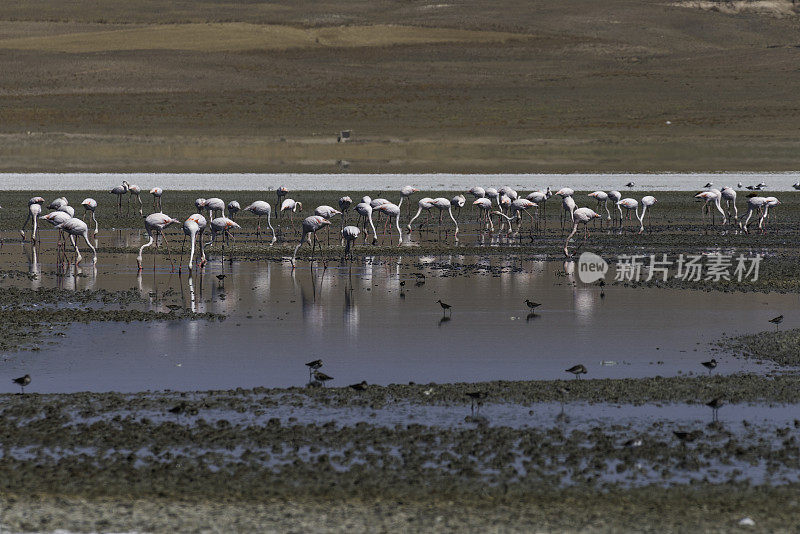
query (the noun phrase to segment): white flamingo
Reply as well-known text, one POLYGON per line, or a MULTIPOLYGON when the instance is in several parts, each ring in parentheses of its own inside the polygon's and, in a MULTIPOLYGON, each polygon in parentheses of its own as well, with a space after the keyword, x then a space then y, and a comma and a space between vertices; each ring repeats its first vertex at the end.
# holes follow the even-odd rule
POLYGON ((257 239, 260 239, 260 221, 261 217, 266 216, 267 218, 267 224, 272 233, 272 239, 270 245, 271 247, 277 240, 275 231, 271 224, 271 205, 267 202, 258 200, 245 207, 244 210, 252 213, 257 216, 257 239))
POLYGON ((282 201, 281 205, 280 212, 289 211, 290 223, 293 233, 294 231, 293 213, 297 212, 302 212, 302 203, 294 200, 290 198, 287 198, 282 201))
POLYGON ((565 214, 569 214, 570 221, 574 222, 573 213, 577 207, 573 197, 574 193, 574 190, 570 188, 562 188, 554 194, 561 197, 562 199, 561 226, 563 230, 566 217, 565 214))
POLYGON ((356 205, 355 210, 363 221, 363 227, 365 231, 365 243, 368 233, 367 229, 367 223, 372 231, 372 243, 373 245, 377 243, 377 235, 372 217, 373 209, 368 200, 367 202, 362 202, 356 205))
MULTIPOLYGON (((491 201, 487 198, 482 197, 473 201, 473 205, 479 210, 479 220, 487 221, 490 227, 490 231, 494 231, 494 226, 491 217, 492 205, 491 201)), ((481 229, 485 229, 486 224, 483 224, 481 229)))
POLYGON ((236 222, 226 217, 222 216, 212 219, 210 222, 211 238, 209 242, 205 244, 205 247, 209 247, 213 245, 217 233, 223 233, 223 246, 228 235, 232 237, 231 230, 242 228, 236 222))
POLYGON ((461 194, 454 196, 450 201, 452 206, 455 206, 457 209, 457 214, 456 216, 459 220, 461 217, 461 211, 464 206, 466 202, 466 198, 461 194))
POLYGON ((113 194, 118 196, 118 216, 120 216, 121 212, 122 196, 127 194, 129 190, 129 186, 127 181, 123 181, 121 185, 114 186, 109 192, 113 194))
POLYGON ((201 254, 199 265, 202 266, 205 262, 205 256, 203 238, 203 234, 207 224, 205 217, 198 213, 192 215, 184 221, 182 226, 185 236, 191 237, 190 256, 188 262, 188 268, 191 275, 194 263, 194 259, 196 243, 199 239, 201 254))
MULTIPOLYGON (((747 211, 740 218, 739 226, 745 233, 749 233, 747 227, 753 212, 755 211, 764 209, 768 201, 766 197, 755 196, 747 198, 747 211), (742 224, 741 219, 745 219, 742 224)), ((761 224, 759 226, 761 229, 761 224)))
POLYGON ((69 204, 68 200, 64 197, 60 197, 58 198, 57 198, 48 205, 48 209, 53 210, 58 210, 63 206, 65 206, 69 204))
POLYGON ((616 190, 612 190, 607 193, 609 201, 613 203, 617 208, 619 212, 620 221, 622 217, 622 211, 618 204, 622 198, 622 194, 616 190))
MULTIPOLYGON (((607 220, 611 221, 611 215, 609 210, 608 205, 609 196, 607 192, 598 190, 588 194, 589 197, 593 197, 597 202, 598 212, 600 211, 601 205, 604 207, 607 214, 607 220)), ((602 217, 601 220, 601 227, 602 225, 602 217)))
POLYGON ((499 209, 502 209, 499 203, 500 201, 500 196, 498 191, 496 188, 488 187, 490 188, 485 188, 485 192, 486 198, 496 201, 499 209))
POLYGON ((343 225, 346 220, 347 213, 352 205, 353 203, 351 197, 347 196, 342 196, 338 201, 339 208, 342 213, 342 217, 343 225))
POLYGON ((202 213, 205 207, 206 198, 197 198, 194 202, 194 204, 198 213, 202 213))
POLYGON ((28 203, 28 213, 25 222, 20 231, 23 242, 25 239, 25 229, 30 219, 32 222, 32 230, 31 239, 33 244, 35 244, 38 237, 38 218, 42 210, 42 206, 44 202, 44 198, 39 196, 31 198, 28 203))
POLYGON ((62 205, 55 211, 60 211, 66 213, 72 217, 76 216, 75 215, 75 209, 71 206, 64 204, 66 205, 62 205))
POLYGON ((519 220, 517 229, 517 233, 519 233, 522 222, 522 217, 518 214, 525 213, 530 217, 531 223, 531 228, 532 230, 535 223, 535 217, 527 211, 532 208, 538 208, 537 204, 527 199, 523 199, 517 198, 511 202, 509 209, 509 214, 513 217, 517 217, 519 220))
POLYGON ((553 196, 553 194, 550 187, 547 187, 547 189, 543 191, 541 190, 532 192, 525 198, 535 203, 539 206, 539 210, 540 218, 542 218, 546 221, 546 204, 547 200, 553 196))
MULTIPOLYGON (((39 217, 41 219, 50 222, 53 226, 57 227, 71 218, 67 213, 59 211, 54 211, 39 217)), ((58 230, 57 249, 57 255, 61 254, 63 248, 65 255, 65 248, 66 244, 64 240, 64 231, 60 229, 58 230)), ((59 264, 61 263, 59 259, 59 264)))
MULTIPOLYGON (((392 203, 383 203, 375 209, 388 217, 384 227, 384 236, 387 228, 393 218, 399 237, 398 245, 402 245, 402 233, 399 222, 400 210, 399 206, 392 203)), ((391 239, 391 227, 389 231, 391 239)))
POLYGON ((317 243, 316 232, 322 228, 331 225, 329 220, 317 215, 307 217, 303 222, 302 225, 303 230, 301 238, 294 250, 292 258, 292 266, 294 267, 297 252, 304 242, 311 239, 313 235, 312 251, 311 257, 313 258, 313 256, 317 243))
POLYGON ((140 197, 141 191, 141 187, 135 184, 130 184, 129 185, 127 181, 123 181, 123 184, 127 185, 129 194, 128 199, 128 204, 127 211, 129 214, 130 208, 130 203, 131 197, 135 196, 139 204, 139 209, 138 209, 140 216, 143 215, 143 204, 140 197))
POLYGON ((726 186, 721 189, 721 198, 725 201, 727 214, 727 220, 729 221, 738 220, 738 210, 736 204, 737 194, 735 190, 730 187, 726 186), (731 206, 733 209, 733 217, 731 214, 731 206))
POLYGON ((455 226, 454 237, 455 242, 459 241, 458 239, 459 227, 457 222, 455 218, 452 213, 451 204, 449 200, 445 198, 438 198, 432 200, 432 206, 438 209, 440 214, 439 219, 439 224, 441 225, 443 213, 446 209, 448 213, 455 226))
MULTIPOLYGON (((642 198, 641 202, 642 208, 641 216, 638 217, 640 223, 640 227, 639 234, 643 233, 644 229, 644 225, 643 221, 648 208, 653 206, 658 200, 653 196, 649 195, 642 198)), ((647 220, 650 222, 650 219, 647 220)))
POLYGON ((360 229, 355 226, 345 226, 341 231, 343 246, 345 246, 344 257, 346 258, 349 253, 352 258, 351 246, 355 246, 355 243, 360 234, 360 229))
MULTIPOLYGON (((622 208, 626 209, 627 220, 631 220, 631 211, 634 211, 636 217, 638 221, 639 217, 639 213, 638 211, 639 203, 636 199, 632 198, 625 198, 619 201, 617 205, 621 212, 622 208)), ((623 225, 623 222, 621 218, 620 229, 623 225)))
POLYGON ((721 191, 714 189, 707 191, 703 191, 696 194, 695 198, 702 200, 704 202, 702 209, 703 217, 705 220, 705 213, 711 212, 712 224, 713 226, 715 223, 715 218, 714 213, 708 206, 709 202, 713 203, 714 208, 723 216, 723 225, 727 219, 724 211, 721 206, 721 191))
POLYGON ((81 263, 82 257, 78 247, 76 238, 82 236, 84 239, 87 245, 93 252, 93 264, 97 264, 97 255, 95 247, 89 242, 89 232, 87 224, 80 219, 73 217, 58 225, 57 228, 70 235, 76 254, 75 264, 76 266, 81 263))
POLYGON ((396 205, 401 208, 403 203, 406 198, 409 198, 408 210, 407 210, 410 216, 410 211, 411 207, 410 203, 410 197, 414 194, 419 192, 419 189, 409 185, 405 185, 400 191, 401 195, 400 202, 396 205))
POLYGON ((483 187, 477 186, 473 186, 475 187, 470 188, 467 192, 477 199, 486 197, 486 191, 483 187))
MULTIPOLYGON (((342 214, 341 211, 337 210, 330 206, 326 205, 322 205, 315 208, 314 214, 322 217, 326 219, 330 220, 334 217, 342 214)), ((326 238, 329 245, 330 243, 330 225, 327 229, 327 233, 326 238)))
POLYGON ((765 197, 766 201, 761 219, 759 222, 759 228, 762 228, 762 220, 763 222, 763 227, 762 231, 766 229, 767 219, 769 218, 769 214, 770 208, 773 208, 782 203, 775 197, 765 197))
MULTIPOLYGON (((160 212, 148 215, 144 220, 145 229, 149 237, 149 241, 140 247, 137 258, 137 267, 140 272, 142 269, 142 254, 144 249, 150 247, 155 241, 154 236, 162 235, 164 239, 167 249, 168 257, 174 268, 169 248, 169 245, 163 230, 171 224, 180 222, 160 212)), ((156 249, 158 249, 158 244, 156 240, 156 249)))
POLYGON ((96 218, 95 211, 97 207, 97 201, 92 198, 87 198, 81 203, 85 210, 84 215, 84 219, 87 213, 91 212, 93 220, 95 224, 94 234, 95 238, 99 232, 99 226, 98 222, 96 218))
POLYGON ((203 205, 204 209, 207 210, 210 219, 212 220, 218 217, 223 217, 225 214, 225 203, 221 198, 211 197, 213 198, 206 199, 203 205))
MULTIPOLYGON (((428 220, 430 217, 430 211, 433 207, 433 199, 429 197, 423 197, 418 202, 418 210, 416 214, 412 217, 407 225, 407 232, 410 234, 412 230, 412 225, 415 220, 419 217, 424 209, 428 215, 428 220)), ((421 230, 422 225, 420 225, 421 230)))
POLYGON ((228 203, 227 207, 228 211, 228 215, 231 220, 234 220, 235 216, 241 209, 240 202, 233 200, 228 203))
POLYGON ((150 194, 153 195, 153 209, 156 210, 156 204, 159 213, 163 213, 161 198, 163 194, 163 189, 158 187, 150 189, 150 194))
POLYGON ((576 208, 573 213, 573 229, 566 239, 564 249, 564 253, 566 257, 570 257, 568 249, 568 243, 577 231, 579 224, 583 224, 585 228, 585 232, 584 243, 589 236, 587 224, 590 220, 601 217, 599 214, 589 208, 576 208))

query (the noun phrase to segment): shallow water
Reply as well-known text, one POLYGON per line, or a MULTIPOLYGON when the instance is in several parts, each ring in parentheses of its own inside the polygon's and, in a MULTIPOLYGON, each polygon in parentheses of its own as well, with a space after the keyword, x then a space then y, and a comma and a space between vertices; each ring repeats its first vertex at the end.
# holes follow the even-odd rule
POLYGON ((800 177, 799 173, 664 173, 642 174, 322 174, 276 173, 255 174, 236 173, 216 174, 182 173, 178 174, 162 173, 0 173, 0 190, 28 190, 33 183, 42 191, 61 190, 107 190, 125 180, 140 185, 144 191, 156 186, 167 190, 273 190, 283 185, 292 190, 353 190, 358 191, 395 190, 409 183, 424 190, 466 190, 476 185, 499 187, 505 185, 524 191, 550 187, 554 190, 567 186, 577 190, 613 189, 626 190, 625 184, 631 181, 635 183, 634 191, 661 191, 665 190, 692 191, 702 188, 707 182, 713 182, 718 189, 725 185, 733 187, 740 181, 745 186, 766 182, 768 191, 790 191, 800 177))
MULTIPOLYGON (((52 243, 45 232, 34 264, 30 247, 14 244, 0 248, 0 267, 40 273, 36 280, 5 280, 6 284, 74 289, 138 289, 147 301, 143 308, 168 312, 167 304, 178 304, 198 312, 217 312, 229 315, 223 322, 177 320, 164 322, 75 324, 53 343, 42 342, 39 351, 3 355, 0 372, 9 377, 29 373, 34 377, 31 392, 112 391, 132 392, 153 389, 197 390, 256 386, 279 387, 302 385, 308 380, 305 362, 321 357, 335 387, 365 380, 374 384, 570 378, 565 369, 580 362, 588 368, 588 378, 648 377, 706 372, 698 363, 712 357, 710 344, 729 335, 765 330, 768 319, 782 312, 786 317, 783 327, 792 328, 800 319, 796 296, 606 287, 603 299, 598 287, 584 285, 567 272, 564 263, 461 256, 380 258, 366 258, 344 266, 332 261, 326 270, 302 261, 294 271, 288 261, 214 261, 190 281, 185 271, 179 276, 160 255, 153 270, 153 256, 145 255, 145 271, 137 274, 134 254, 103 255, 98 268, 81 267, 81 276, 56 277, 52 243), (469 266, 469 275, 441 269, 443 263, 469 266), (543 303, 536 315, 530 315, 523 301, 527 298, 543 303), (444 317, 438 298, 453 306, 451 313, 444 317), (226 273, 223 286, 215 275, 226 273)), ((767 372, 775 366, 715 355, 720 362, 717 372, 767 372)), ((0 391, 16 391, 6 380, 0 380, 0 391)), ((133 244, 141 239, 135 232, 123 238, 133 244)))

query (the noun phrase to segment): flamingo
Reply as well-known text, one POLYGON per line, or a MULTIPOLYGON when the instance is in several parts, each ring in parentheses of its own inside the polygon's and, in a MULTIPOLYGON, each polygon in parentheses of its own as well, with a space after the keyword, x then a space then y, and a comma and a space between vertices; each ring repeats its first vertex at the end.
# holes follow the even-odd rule
POLYGON ((241 207, 238 201, 232 200, 234 201, 229 202, 227 206, 228 211, 228 215, 231 220, 234 220, 235 215, 241 210, 241 207))
POLYGON ((294 232, 293 213, 296 212, 302 212, 302 202, 297 202, 290 198, 285 198, 281 204, 280 212, 289 211, 290 221, 291 227, 294 232))
POLYGON ((204 198, 197 198, 194 202, 197 212, 200 213, 204 210, 206 199, 204 198))
MULTIPOLYGON (((628 220, 631 220, 631 211, 634 210, 637 220, 639 219, 639 213, 638 211, 639 203, 636 199, 630 198, 625 198, 620 200, 617 204, 618 208, 621 214, 622 207, 626 209, 626 213, 628 220)), ((623 225, 623 221, 621 217, 621 222, 620 227, 624 226, 623 225)))
POLYGON ((360 233, 360 229, 355 226, 345 226, 341 231, 343 246, 345 246, 344 255, 345 259, 347 256, 349 252, 352 258, 351 245, 354 246, 357 239, 360 233))
POLYGON ((363 225, 365 232, 365 243, 366 241, 366 237, 369 233, 367 230, 367 222, 372 230, 373 239, 372 242, 373 245, 377 243, 377 236, 372 217, 373 209, 369 202, 362 202, 356 205, 355 210, 363 220, 363 225))
POLYGON ((68 200, 64 197, 61 197, 57 198, 48 205, 48 209, 53 210, 57 210, 64 206, 69 205, 68 200))
POLYGON ((97 201, 92 198, 87 198, 81 203, 85 210, 84 215, 84 219, 90 210, 92 214, 92 218, 95 223, 94 236, 96 237, 99 232, 99 227, 98 222, 95 215, 95 211, 97 207, 97 201))
MULTIPOLYGON (((377 207, 376 210, 387 215, 387 219, 384 230, 384 234, 385 236, 386 228, 393 217, 399 236, 398 246, 402 244, 402 232, 399 224, 400 208, 399 206, 392 203, 384 203, 377 207)), ((389 231, 391 236, 391 228, 389 231)))
POLYGON ((86 223, 80 219, 72 217, 57 226, 58 229, 68 233, 71 237, 76 252, 75 267, 81 262, 82 258, 77 243, 77 237, 82 236, 84 239, 87 245, 93 252, 93 264, 97 264, 97 255, 95 247, 90 243, 88 235, 89 231, 86 223))
POLYGON ((499 197, 500 196, 498 190, 490 187, 485 189, 485 196, 491 200, 495 200, 498 204, 498 208, 502 209, 499 203, 500 200, 499 197))
POLYGON ((130 203, 131 197, 135 196, 138 201, 139 205, 139 212, 140 216, 143 215, 143 205, 142 201, 140 197, 141 190, 140 186, 134 184, 130 184, 129 185, 127 181, 123 181, 123 184, 127 185, 129 194, 128 199, 128 214, 130 210, 130 203))
POLYGON ((647 208, 653 206, 658 200, 653 196, 648 195, 642 198, 641 202, 642 206, 642 211, 641 216, 638 217, 640 223, 640 227, 639 234, 643 233, 644 229, 644 225, 643 222, 647 208))
MULTIPOLYGON (((150 247, 154 242, 154 235, 161 234, 164 238, 167 249, 168 256, 171 263, 172 261, 167 240, 163 231, 168 226, 174 223, 178 223, 179 221, 159 212, 148 215, 144 221, 146 231, 149 237, 149 241, 140 247, 137 258, 137 267, 140 272, 142 269, 142 253, 144 249, 150 247)), ((156 241, 156 248, 158 248, 158 244, 156 241)))
POLYGON ((562 231, 563 231, 565 219, 565 213, 569 213, 570 220, 574 222, 573 213, 577 207, 573 197, 574 193, 574 190, 570 188, 563 188, 554 193, 562 198, 562 212, 560 216, 562 231))
MULTIPOLYGON (((491 219, 490 213, 492 209, 492 204, 490 199, 481 197, 473 201, 473 205, 479 209, 479 219, 482 219, 488 221, 490 228, 493 233, 494 228, 493 223, 491 219)), ((485 229, 485 223, 482 228, 485 229)))
POLYGON ((455 242, 458 243, 458 235, 459 229, 458 224, 455 218, 452 213, 451 205, 450 201, 445 198, 439 198, 435 199, 431 202, 432 206, 438 209, 440 214, 439 221, 440 226, 441 224, 444 209, 448 211, 449 215, 455 226, 454 237, 455 242))
MULTIPOLYGON (((280 186, 276 191, 277 200, 276 207, 280 206, 282 207, 283 199, 288 195, 289 191, 285 186, 280 186)), ((280 218, 282 209, 277 213, 278 220, 280 218)))
POLYGON ((229 234, 232 238, 231 229, 242 228, 236 222, 226 217, 222 216, 213 219, 210 221, 211 235, 211 240, 205 244, 206 248, 212 246, 217 233, 223 233, 223 244, 224 246, 225 239, 229 234))
POLYGON ((408 211, 409 216, 411 207, 410 202, 410 197, 414 194, 419 192, 419 189, 409 185, 405 185, 400 191, 401 195, 400 202, 396 205, 401 208, 403 201, 407 198, 409 198, 408 211))
POLYGON ((183 226, 184 235, 191 238, 190 256, 188 263, 188 267, 190 274, 192 273, 194 256, 195 254, 195 247, 198 235, 200 244, 201 256, 199 263, 201 267, 205 262, 204 246, 202 237, 207 224, 206 218, 198 213, 192 215, 184 221, 183 226))
MULTIPOLYGON (((611 216, 610 212, 608 208, 608 203, 609 195, 604 191, 595 191, 587 195, 590 197, 593 197, 597 202, 598 212, 600 209, 601 205, 604 207, 607 213, 607 220, 611 221, 611 216)), ((601 219, 601 228, 602 226, 602 217, 601 219)))
POLYGON ((303 230, 301 238, 294 250, 292 258, 292 266, 294 268, 297 251, 305 241, 313 236, 312 253, 312 259, 317 242, 316 232, 322 228, 331 225, 330 221, 318 215, 308 216, 303 222, 302 225, 303 230))
POLYGON ((745 233, 749 233, 747 227, 748 224, 753 212, 757 210, 762 210, 768 202, 767 198, 763 197, 755 196, 747 199, 747 211, 740 218, 739 226, 745 233), (742 224, 741 219, 745 219, 742 224))
POLYGON ((37 239, 38 223, 38 218, 42 210, 42 206, 45 201, 43 197, 32 197, 28 203, 28 213, 26 220, 20 231, 23 243, 25 239, 25 229, 30 219, 32 222, 32 243, 35 244, 37 239))
POLYGON ((519 197, 518 192, 508 186, 504 186, 502 189, 502 193, 506 195, 508 197, 513 201, 518 199, 519 197))
POLYGON ((473 186, 475 187, 470 188, 467 192, 477 199, 486 197, 486 191, 483 187, 477 186, 473 186))
POLYGON ((535 219, 527 210, 531 208, 538 208, 537 204, 527 199, 523 199, 517 198, 511 202, 511 204, 508 212, 519 219, 517 233, 519 233, 522 222, 522 217, 519 216, 520 212, 526 213, 531 218, 531 227, 535 223, 535 219))
POLYGON ((350 196, 342 196, 338 201, 339 208, 342 213, 343 224, 346 217, 346 215, 352 205, 353 202, 350 196))
POLYGON ((759 228, 761 228, 763 222, 764 230, 766 227, 767 220, 769 216, 769 209, 776 206, 782 203, 775 197, 765 197, 766 201, 763 214, 759 223, 759 228))
POLYGON ((573 228, 571 232, 568 236, 565 242, 564 251, 566 257, 570 257, 568 246, 569 241, 577 231, 579 224, 583 224, 586 232, 584 242, 585 242, 588 237, 588 229, 587 224, 590 220, 601 217, 600 215, 589 208, 576 208, 573 213, 573 228))
POLYGON ((212 221, 215 217, 215 211, 218 217, 224 217, 225 208, 226 206, 224 201, 220 198, 212 197, 213 198, 206 199, 203 206, 208 212, 209 217, 212 221))
MULTIPOLYGON (((416 214, 412 217, 407 225, 407 231, 410 235, 413 222, 419 217, 424 209, 429 215, 429 210, 433 208, 433 199, 429 197, 423 197, 418 202, 418 210, 416 214)), ((423 227, 420 225, 420 229, 423 227)))
POLYGON ((715 225, 714 212, 709 210, 708 203, 713 202, 715 208, 723 217, 723 225, 727 219, 725 213, 721 206, 721 191, 714 189, 710 189, 712 190, 700 192, 695 195, 695 198, 705 201, 704 202, 702 210, 703 215, 710 211, 712 219, 712 225, 715 225))
POLYGON ((546 203, 549 198, 553 196, 550 186, 544 191, 535 191, 527 195, 526 199, 531 201, 535 203, 541 207, 540 217, 545 219, 546 223, 546 203))
POLYGON ((726 186, 721 189, 721 198, 725 201, 728 221, 738 219, 738 210, 736 204, 737 193, 733 188, 726 186), (733 208, 733 218, 731 215, 731 205, 733 208))
POLYGON ((153 195, 153 209, 155 210, 157 205, 159 213, 163 213, 161 198, 163 194, 163 189, 159 188, 160 187, 155 187, 150 190, 150 194, 153 195))
POLYGON ((503 229, 507 221, 508 229, 507 236, 511 236, 513 229, 513 221, 518 218, 518 214, 515 214, 514 217, 510 217, 501 211, 497 210, 498 211, 491 211, 490 216, 494 215, 498 217, 498 219, 503 218, 506 222, 501 221, 500 225, 499 234, 503 232, 503 229))
MULTIPOLYGON (((337 215, 341 215, 341 212, 328 205, 323 205, 316 207, 314 214, 320 216, 329 220, 337 215)), ((327 239, 329 245, 330 243, 330 227, 327 227, 327 239)))
POLYGON ((118 196, 118 216, 121 216, 121 212, 122 196, 128 193, 129 189, 128 181, 123 181, 122 185, 118 185, 113 187, 109 192, 118 196))
POLYGON ((244 211, 248 211, 257 216, 257 239, 260 239, 260 219, 263 215, 267 217, 267 223, 273 235, 270 245, 271 247, 277 240, 275 231, 270 222, 271 214, 271 207, 268 202, 259 200, 252 203, 243 209, 244 211))
POLYGON ((466 202, 466 198, 462 194, 458 194, 450 200, 451 204, 457 208, 457 218, 460 219, 461 210, 464 206, 466 202))
POLYGON ((67 213, 70 217, 74 217, 75 215, 75 209, 71 206, 65 204, 56 209, 56 211, 67 213))
MULTIPOLYGON (((57 227, 71 218, 67 213, 60 211, 54 211, 38 218, 50 222, 53 226, 57 227)), ((63 247, 65 250, 65 242, 62 243, 64 231, 60 229, 58 230, 57 251, 57 255, 60 255, 63 247)), ((59 265, 61 264, 60 258, 58 261, 59 265)))

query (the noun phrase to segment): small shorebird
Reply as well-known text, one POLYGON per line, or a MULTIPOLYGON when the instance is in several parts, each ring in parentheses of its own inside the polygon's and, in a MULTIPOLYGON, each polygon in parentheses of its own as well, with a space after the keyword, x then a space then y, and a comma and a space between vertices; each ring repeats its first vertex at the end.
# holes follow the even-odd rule
POLYGON ((707 182, 705 186, 703 187, 707 189, 712 187, 713 186, 713 182, 707 182))
POLYGON ((349 385, 348 387, 356 391, 364 391, 368 388, 368 384, 365 380, 359 383, 349 385))
POLYGON ((31 378, 29 374, 27 374, 22 377, 16 378, 11 381, 21 386, 21 394, 24 394, 24 387, 30 384, 31 382, 31 378))
POLYGON ((316 359, 305 364, 309 369, 309 379, 311 379, 312 373, 322 367, 323 363, 321 359, 316 359))
POLYGON ((534 310, 540 306, 541 306, 541 303, 539 303, 533 302, 528 299, 526 299, 525 302, 529 309, 534 310))
POLYGON ((566 370, 566 371, 575 375, 576 379, 580 379, 580 375, 583 374, 587 374, 587 370, 585 366, 581 364, 578 364, 566 370))
POLYGON ((466 394, 471 400, 471 413, 474 417, 476 411, 475 409, 477 405, 477 414, 479 414, 480 408, 483 404, 483 400, 486 396, 484 392, 475 391, 477 392, 467 392, 466 394))
POLYGON ((635 186, 635 182, 631 181, 626 184, 626 187, 631 188, 633 188, 635 186))
POLYGON ((330 376, 317 370, 316 369, 313 373, 313 377, 316 381, 320 382, 324 385, 327 381, 333 380, 333 377, 330 376))
POLYGON ((775 324, 776 328, 776 332, 778 329, 779 325, 783 322, 784 316, 780 315, 776 317, 769 320, 769 322, 775 324))
POLYGON ((216 275, 217 280, 218 279, 220 287, 224 286, 224 280, 226 277, 226 275, 224 274, 220 274, 216 275))
POLYGON ((685 445, 686 443, 694 441, 697 437, 692 433, 684 431, 673 431, 673 433, 676 437, 678 439, 685 445))
POLYGON ((712 408, 713 414, 713 421, 718 421, 718 409, 724 405, 724 401, 720 398, 716 398, 706 404, 708 407, 712 408))
POLYGON ((709 373, 710 374, 712 370, 716 368, 718 364, 716 360, 712 358, 710 361, 702 362, 701 361, 701 365, 702 365, 708 369, 709 373))
POLYGON ((644 441, 640 438, 633 438, 635 439, 630 439, 623 443, 623 447, 628 448, 634 448, 641 447, 644 441))
POLYGON ((440 304, 440 305, 443 311, 443 314, 446 314, 449 310, 452 314, 451 310, 452 306, 443 302, 440 299, 436 301, 440 304))

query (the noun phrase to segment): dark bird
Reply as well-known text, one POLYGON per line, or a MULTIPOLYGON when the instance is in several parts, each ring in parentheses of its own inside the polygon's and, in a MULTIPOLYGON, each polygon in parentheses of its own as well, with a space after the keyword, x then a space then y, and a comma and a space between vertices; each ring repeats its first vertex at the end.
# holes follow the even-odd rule
POLYGON ((16 378, 11 381, 21 386, 21 393, 24 394, 24 387, 29 385, 31 382, 31 378, 29 374, 27 374, 22 377, 16 378))
POLYGON ((479 415, 480 408, 486 395, 484 392, 479 392, 467 392, 466 394, 471 400, 471 413, 474 417, 476 411, 475 409, 477 405, 477 412, 479 415))
POLYGON ((222 285, 224 284, 224 280, 226 276, 225 274, 220 274, 216 275, 216 277, 218 280, 220 285, 222 285))
POLYGON ((635 186, 635 182, 631 181, 627 183, 626 186, 627 187, 631 188, 635 186))
POLYGON ((703 187, 705 188, 709 188, 713 186, 713 182, 707 182, 707 184, 703 187))
POLYGON ((539 303, 533 302, 528 299, 526 299, 525 302, 528 307, 532 310, 534 310, 540 306, 541 306, 541 303, 539 303))
POLYGON ((587 374, 587 370, 585 366, 581 364, 578 364, 566 370, 566 372, 568 372, 574 374, 577 379, 580 379, 580 375, 583 374, 587 374))
POLYGON ((629 439, 622 445, 626 448, 636 448, 642 446, 643 442, 644 441, 640 438, 636 438, 632 439, 629 439))
POLYGON ((354 384, 349 385, 348 387, 356 391, 364 391, 367 389, 368 385, 366 381, 362 381, 362 382, 354 384))
POLYGON ((676 437, 678 439, 684 444, 690 442, 694 441, 696 437, 693 433, 682 431, 673 431, 673 433, 676 437))
POLYGON ((775 324, 776 328, 776 332, 778 330, 778 326, 783 322, 784 316, 780 315, 776 317, 769 320, 769 322, 775 324))
POLYGON ((333 377, 330 376, 324 373, 315 370, 313 373, 313 377, 316 381, 320 382, 324 385, 327 381, 333 380, 333 377))
POLYGON ((168 410, 171 414, 179 415, 185 412, 188 406, 186 402, 180 402, 180 403, 176 405, 168 410))
POLYGON ((402 281, 399 283, 400 287, 404 287, 405 285, 405 281, 402 281))
POLYGON ((437 300, 437 301, 440 305, 443 311, 443 313, 446 313, 447 311, 451 311, 452 306, 441 301, 442 300, 437 300))
POLYGON ((305 364, 309 369, 309 378, 311 378, 311 376, 312 372, 317 370, 321 368, 323 364, 322 360, 321 359, 317 359, 306 363, 305 364))
POLYGON ((710 374, 712 370, 716 368, 717 366, 717 362, 713 357, 710 361, 702 362, 701 361, 701 365, 702 365, 708 369, 709 373, 710 374))
POLYGON ((712 409, 713 413, 713 421, 718 421, 718 412, 719 408, 723 406, 724 404, 723 400, 719 398, 716 398, 711 401, 705 404, 712 409))

